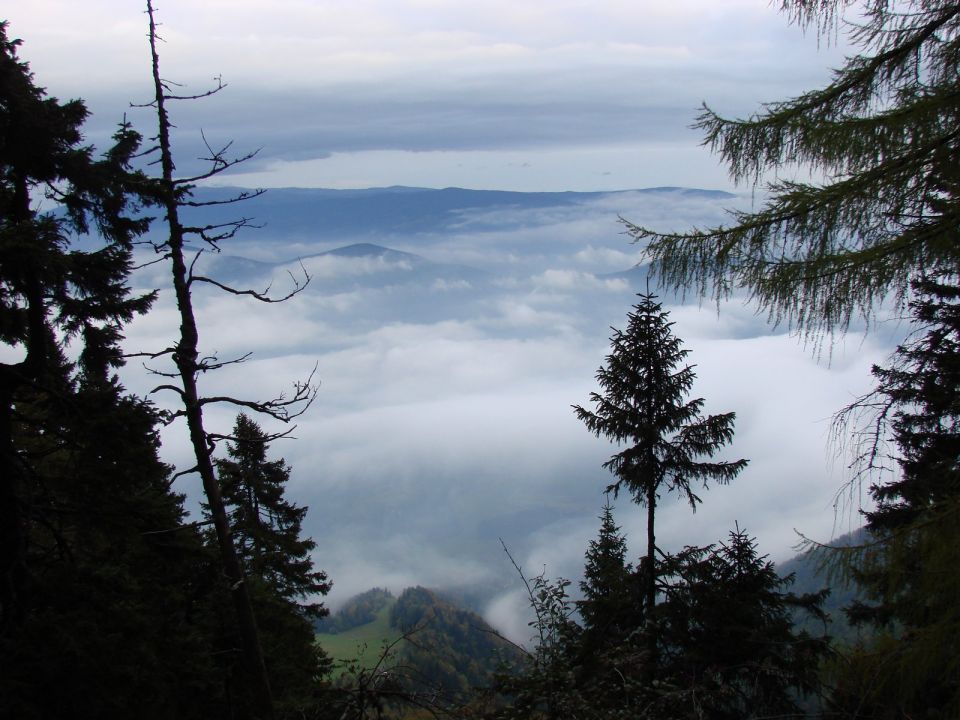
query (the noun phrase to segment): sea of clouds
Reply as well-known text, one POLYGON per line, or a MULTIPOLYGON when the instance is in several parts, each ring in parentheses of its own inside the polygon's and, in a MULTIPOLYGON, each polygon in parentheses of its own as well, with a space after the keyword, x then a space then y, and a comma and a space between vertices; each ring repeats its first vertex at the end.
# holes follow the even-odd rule
MULTIPOLYGON (((493 625, 518 641, 529 639, 524 591, 500 544, 501 538, 526 573, 579 578, 588 541, 595 535, 609 475, 601 466, 613 451, 607 440, 594 438, 575 418, 570 405, 587 403, 609 344, 610 327, 623 327, 636 293, 646 288, 641 249, 629 242, 618 217, 666 230, 722 222, 729 206, 749 207, 753 198, 673 190, 561 196, 530 208, 520 196, 507 196, 501 204, 447 208, 409 232, 367 219, 364 238, 317 229, 316 234, 271 229, 269 193, 257 208, 266 227, 240 236, 218 256, 203 255, 197 267, 222 280, 281 294, 304 268, 312 277, 307 289, 283 304, 266 304, 199 286, 195 296, 203 352, 226 359, 252 352, 249 360, 200 377, 204 393, 262 399, 286 392, 315 368, 320 393, 287 440, 276 440, 269 453, 291 464, 290 500, 310 508, 303 529, 318 543, 314 561, 334 579, 331 607, 374 585, 398 590, 413 584, 461 590, 474 598, 493 625), (392 252, 368 245, 339 252, 355 242, 373 243, 392 252)), ((663 300, 696 368, 695 396, 706 398, 706 412, 737 412, 736 437, 725 456, 750 459, 750 465, 729 487, 710 487, 696 512, 666 497, 658 516, 658 542, 665 550, 722 540, 736 523, 757 537, 761 551, 778 560, 791 556, 800 532, 822 541, 858 526, 859 489, 847 487, 846 461, 831 433, 831 415, 870 387, 870 367, 888 354, 896 329, 868 335, 854 330, 820 355, 783 327, 775 328, 739 299, 716 305, 665 293, 663 300)), ((155 310, 128 327, 129 350, 159 349, 170 344, 179 324, 169 289, 162 289, 155 310)), ((644 537, 644 512, 622 495, 616 503, 616 517, 637 557, 644 537)), ((184 427, 176 423, 163 431, 163 456, 181 469, 190 465, 184 427)), ((128 387, 144 395, 160 382, 137 361, 123 372, 128 387)), ((208 424, 220 433, 230 431, 236 407, 209 406, 208 424)), ((142 287, 166 287, 165 267, 155 264, 141 271, 136 282, 142 287)), ((177 482, 196 507, 199 481, 189 475, 177 482)), ((174 399, 158 392, 154 400, 168 406, 174 399)), ((275 422, 263 421, 269 432, 286 429, 275 422)))

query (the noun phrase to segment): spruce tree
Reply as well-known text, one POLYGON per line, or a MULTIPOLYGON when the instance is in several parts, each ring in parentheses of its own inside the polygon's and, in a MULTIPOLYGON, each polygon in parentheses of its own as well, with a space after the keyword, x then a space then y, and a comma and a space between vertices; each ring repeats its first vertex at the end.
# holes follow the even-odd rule
POLYGON ((321 680, 330 668, 330 660, 314 640, 314 620, 328 614, 319 599, 332 587, 325 572, 314 569, 311 554, 316 546, 312 539, 302 537, 302 522, 308 510, 288 501, 285 496, 290 469, 283 459, 268 460, 269 438, 256 422, 241 413, 237 417, 225 459, 216 460, 217 473, 233 539, 249 585, 253 607, 257 614, 262 646, 278 714, 282 717, 298 717, 319 711, 322 691, 321 680))
POLYGON ((614 520, 612 506, 607 502, 600 517, 601 523, 597 539, 590 541, 585 557, 584 579, 579 583, 583 598, 576 603, 587 636, 601 642, 622 640, 630 624, 630 619, 636 599, 631 564, 626 561, 627 548, 625 539, 614 520))
POLYGON ((898 348, 889 367, 874 367, 878 388, 854 407, 867 410, 874 423, 862 459, 876 478, 868 490, 876 505, 865 513, 868 542, 840 556, 852 565, 852 573, 867 595, 867 601, 855 603, 847 612, 855 622, 869 623, 881 631, 872 646, 851 658, 849 670, 841 675, 835 704, 837 708, 867 707, 876 717, 953 716, 960 712, 960 586, 956 570, 960 554, 960 295, 956 276, 926 278, 915 283, 917 297, 911 304, 916 333, 898 348), (883 467, 887 454, 882 443, 889 430, 895 468, 883 467))
POLYGON ((734 413, 702 416, 703 398, 687 400, 695 377, 692 366, 683 364, 688 354, 672 331, 672 324, 654 295, 644 294, 629 314, 626 332, 615 329, 611 339, 612 350, 596 376, 603 392, 590 394, 595 410, 574 406, 575 413, 596 436, 604 436, 624 447, 604 464, 618 479, 607 488, 615 494, 623 488, 647 510, 646 554, 641 565, 642 611, 646 627, 650 669, 656 666, 657 644, 653 618, 657 595, 657 572, 655 524, 656 508, 662 492, 676 492, 695 510, 700 500, 695 491, 697 484, 706 487, 710 480, 726 485, 746 466, 747 460, 709 461, 733 436, 734 413))
MULTIPOLYGON (((877 508, 866 512, 867 525, 876 533, 863 547, 836 551, 833 562, 849 560, 873 601, 853 607, 853 617, 885 626, 892 632, 851 659, 835 696, 838 711, 888 717, 960 713, 955 569, 957 564, 956 415, 956 295, 960 280, 960 163, 960 4, 954 0, 863 0, 848 35, 858 53, 848 58, 825 87, 765 107, 747 119, 725 119, 705 108, 698 121, 708 143, 729 166, 733 180, 757 183, 787 163, 811 170, 822 182, 768 182, 768 199, 758 212, 734 213, 730 225, 669 235, 627 223, 634 240, 646 243, 653 270, 666 286, 721 298, 743 287, 775 321, 787 321, 818 339, 858 318, 872 319, 880 302, 893 300, 900 309, 912 305, 923 336, 900 347, 890 368, 877 370, 878 391, 853 407, 867 411, 865 469, 895 472, 892 479, 877 480, 869 489, 877 508), (885 467, 884 433, 892 431, 894 467, 885 467)), ((844 0, 783 0, 782 7, 803 26, 814 26, 821 35, 833 33, 850 3, 844 0)))
POLYGON ((647 716, 662 718, 710 718, 714 720, 744 720, 769 717, 798 718, 807 716, 799 703, 805 696, 819 694, 819 667, 828 650, 826 638, 815 638, 793 628, 792 610, 806 611, 824 619, 820 604, 826 593, 798 596, 787 591, 793 577, 781 578, 771 561, 757 553, 755 540, 738 527, 724 543, 702 547, 688 547, 676 554, 668 554, 663 561, 661 588, 663 599, 657 609, 661 624, 661 681, 655 702, 647 710, 647 716))
POLYGON ((302 538, 302 522, 308 509, 294 505, 284 498, 291 469, 283 459, 267 460, 268 437, 256 422, 241 412, 237 417, 227 449, 227 459, 217 460, 217 470, 237 550, 248 574, 262 580, 277 597, 296 604, 307 615, 316 618, 328 614, 317 596, 326 594, 331 586, 324 571, 314 570, 310 553, 317 547, 311 538, 302 538))
POLYGON ((97 352, 111 368, 120 365, 119 327, 149 307, 153 296, 132 297, 126 282, 130 266, 131 241, 147 227, 145 221, 132 219, 127 213, 132 185, 137 176, 128 167, 141 138, 126 125, 120 127, 113 146, 98 160, 92 147, 83 145, 82 126, 88 111, 79 99, 62 103, 34 84, 33 74, 16 53, 21 41, 8 38, 6 22, 0 24, 0 342, 12 351, 0 365, 0 635, 13 631, 24 619, 29 600, 24 595, 32 573, 28 564, 29 526, 37 509, 30 500, 35 469, 15 443, 17 407, 24 395, 46 390, 49 400, 62 391, 69 395, 61 369, 63 340, 97 352), (70 247, 73 236, 94 230, 105 240, 102 248, 88 252, 70 247), (39 202, 44 198, 60 205, 61 213, 41 212, 39 202))
POLYGON ((682 233, 664 233, 627 223, 628 232, 645 246, 652 270, 668 288, 721 298, 742 287, 774 321, 786 321, 813 335, 844 328, 857 317, 872 318, 878 303, 891 296, 903 306, 909 300, 910 282, 928 272, 956 272, 960 264, 956 230, 960 217, 958 156, 960 141, 960 4, 953 0, 862 0, 782 0, 781 7, 802 26, 812 26, 829 39, 849 6, 857 7, 856 18, 845 26, 857 54, 851 55, 826 86, 784 101, 770 102, 749 118, 725 119, 705 106, 696 123, 705 134, 705 142, 728 165, 733 181, 757 184, 785 166, 797 166, 824 180, 807 182, 774 179, 766 183, 767 200, 758 212, 733 212, 729 224, 682 233))
POLYGON ((26 510, 23 528, 30 581, 21 597, 23 618, 0 641, 0 717, 66 717, 81 713, 100 718, 195 718, 225 715, 221 678, 214 663, 214 628, 209 621, 212 599, 206 579, 209 560, 196 528, 186 525, 181 496, 169 490, 169 468, 158 459, 157 413, 148 403, 127 394, 116 378, 100 373, 101 361, 85 352, 78 369, 60 356, 44 376, 41 388, 18 392, 14 426, 14 442, 29 473, 20 488, 26 510))

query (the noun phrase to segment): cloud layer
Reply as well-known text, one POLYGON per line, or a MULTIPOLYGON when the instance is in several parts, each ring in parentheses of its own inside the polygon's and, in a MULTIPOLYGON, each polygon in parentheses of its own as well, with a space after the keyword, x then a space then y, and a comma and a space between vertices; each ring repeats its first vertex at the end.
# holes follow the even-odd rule
MULTIPOLYGON (((498 543, 501 537, 528 572, 578 577, 610 476, 599 466, 614 450, 575 421, 570 405, 587 403, 608 348, 609 326, 621 327, 642 283, 642 273, 609 273, 630 268, 637 255, 621 234, 617 213, 649 224, 701 224, 721 220, 723 206, 750 200, 673 192, 602 195, 552 207, 467 208, 434 218, 436 229, 392 237, 393 255, 367 247, 304 262, 317 273, 307 290, 286 304, 271 306, 203 291, 197 298, 205 348, 224 358, 255 351, 250 361, 203 378, 205 393, 238 392, 263 399, 285 391, 316 364, 322 390, 311 411, 297 422, 296 441, 278 441, 270 451, 293 465, 291 497, 311 508, 304 528, 318 541, 317 561, 334 579, 333 605, 372 585, 483 586, 490 603, 488 614, 515 637, 524 627, 511 569, 498 543), (470 281, 461 280, 466 265, 476 273, 470 281)), ((709 488, 695 516, 686 505, 664 502, 658 536, 666 549, 721 540, 736 522, 758 537, 761 550, 779 559, 790 556, 797 529, 821 540, 852 527, 857 517, 834 511, 833 502, 845 479, 829 436, 831 414, 869 386, 869 366, 882 360, 891 343, 886 339, 852 337, 836 346, 828 365, 782 329, 774 331, 739 301, 704 308, 664 298, 699 375, 693 393, 706 398, 708 412, 737 412, 737 433, 728 457, 749 457, 751 466, 729 487, 709 488)), ((168 342, 178 323, 165 292, 156 311, 130 328, 130 348, 158 347, 168 342)), ((642 510, 621 496, 616 514, 638 556, 643 532, 642 510)), ((278 256, 261 271, 281 279, 291 245, 270 235, 249 243, 278 256)), ((164 454, 181 465, 187 465, 181 427, 166 430, 164 454)), ((150 378, 131 366, 126 381, 141 393, 149 389, 150 378)), ((212 409, 210 423, 228 429, 234 409, 212 409)), ((185 480, 181 487, 196 498, 198 489, 185 480)), ((313 250, 330 250, 324 239, 313 250)))
MULTIPOLYGON (((663 184, 722 186, 726 180, 689 127, 703 101, 727 114, 745 115, 762 103, 797 94, 828 80, 828 68, 840 62, 844 44, 819 46, 762 0, 654 2, 458 2, 360 2, 244 1, 191 3, 171 0, 159 8, 163 75, 189 93, 206 91, 221 73, 231 86, 211 100, 175 104, 180 171, 189 172, 194 156, 205 155, 200 130, 215 144, 233 140, 240 149, 263 148, 245 181, 268 186, 360 187, 395 184, 525 189, 611 189, 663 184)), ((147 112, 128 106, 150 99, 145 17, 136 3, 120 9, 113 0, 12 0, 6 4, 12 32, 26 40, 23 51, 41 83, 59 97, 86 97, 94 111, 89 134, 101 147, 124 112, 149 136, 155 123, 147 112)))

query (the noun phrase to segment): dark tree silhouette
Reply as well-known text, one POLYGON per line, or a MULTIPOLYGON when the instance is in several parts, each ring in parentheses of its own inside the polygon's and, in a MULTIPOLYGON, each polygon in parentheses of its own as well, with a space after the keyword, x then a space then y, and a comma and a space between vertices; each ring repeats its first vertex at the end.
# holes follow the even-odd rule
POLYGON ((707 143, 727 165, 734 181, 755 184, 773 175, 766 187, 767 200, 758 212, 732 212, 732 223, 683 233, 664 233, 627 223, 628 232, 645 247, 652 271, 668 288, 721 298, 742 287, 774 321, 785 321, 814 336, 846 327, 856 318, 873 319, 877 305, 889 298, 907 304, 911 282, 929 272, 957 272, 960 256, 956 233, 960 211, 957 192, 958 122, 960 7, 955 0, 862 0, 780 0, 781 8, 802 26, 813 26, 828 39, 838 26, 845 28, 857 52, 849 56, 828 85, 786 100, 768 103, 748 118, 724 119, 705 106, 697 121, 707 143), (786 181, 776 177, 784 163, 807 169, 823 182, 786 181), (856 8, 855 19, 845 24, 841 17, 848 7, 856 8))
POLYGON ((826 592, 797 596, 787 591, 793 577, 781 578, 771 561, 757 553, 755 540, 738 527, 725 542, 705 547, 688 547, 676 554, 667 555, 662 562, 661 592, 663 599, 657 609, 661 633, 660 674, 662 691, 647 711, 647 717, 708 718, 716 720, 747 720, 751 718, 800 718, 808 716, 798 702, 805 696, 819 694, 819 667, 828 650, 827 640, 793 629, 793 610, 808 612, 824 620, 820 606, 826 592))
POLYGON ((929 277, 913 284, 917 297, 911 304, 915 333, 897 349, 888 367, 874 367, 878 389, 849 408, 843 420, 854 423, 857 416, 870 421, 860 456, 861 470, 874 480, 868 489, 876 507, 864 513, 868 532, 862 544, 833 552, 832 564, 844 563, 867 596, 865 601, 855 603, 847 610, 852 621, 870 624, 882 632, 874 647, 851 658, 849 671, 841 676, 836 706, 850 712, 857 707, 870 708, 876 717, 955 715, 960 711, 960 584, 956 570, 960 557, 960 313, 960 289, 956 275, 929 277))
POLYGON ((626 561, 627 550, 625 538, 614 520, 612 506, 607 502, 600 517, 601 523, 597 539, 590 541, 585 557, 584 578, 579 585, 584 598, 576 603, 585 629, 586 636, 602 644, 621 641, 627 633, 631 623, 637 598, 632 565, 626 561))
MULTIPOLYGON (((274 717, 273 700, 256 621, 242 565, 235 548, 212 457, 215 442, 225 436, 209 432, 204 425, 203 409, 212 403, 229 403, 287 422, 303 412, 315 396, 316 390, 311 378, 295 384, 292 396, 263 401, 245 400, 228 396, 202 396, 197 379, 202 373, 243 361, 247 357, 226 360, 200 353, 200 333, 193 302, 192 290, 199 283, 211 285, 233 294, 250 296, 265 302, 274 302, 268 295, 249 290, 239 290, 194 272, 199 253, 188 263, 185 242, 187 237, 198 237, 205 249, 218 250, 220 244, 251 223, 246 217, 225 225, 189 226, 182 221, 181 209, 205 205, 191 199, 191 190, 195 183, 217 175, 253 156, 248 155, 233 159, 226 157, 230 144, 218 150, 210 148, 209 170, 193 177, 176 177, 171 134, 172 125, 167 103, 180 100, 194 100, 214 94, 224 87, 221 83, 211 90, 197 95, 178 95, 173 84, 162 78, 157 44, 159 40, 152 1, 147 0, 154 98, 148 105, 157 112, 157 158, 161 176, 144 185, 144 194, 163 210, 168 231, 166 239, 154 246, 170 262, 171 278, 180 320, 180 336, 173 345, 159 352, 149 354, 153 359, 168 358, 174 365, 171 371, 154 371, 178 384, 165 383, 154 389, 174 392, 182 407, 172 415, 186 420, 196 465, 178 475, 196 472, 200 476, 216 533, 225 576, 232 598, 243 648, 247 678, 242 688, 248 693, 249 703, 239 710, 264 720, 274 717)), ((228 202, 237 202, 258 192, 242 193, 228 202)), ((303 287, 297 284, 294 293, 303 287)))
POLYGON ((710 479, 725 485, 747 465, 747 460, 709 462, 700 459, 712 457, 733 438, 734 413, 702 416, 703 399, 687 400, 695 375, 691 366, 682 365, 689 352, 673 334, 667 314, 653 295, 645 294, 629 314, 626 332, 615 329, 611 339, 612 351, 596 376, 603 392, 590 394, 595 410, 574 406, 577 417, 598 437, 602 435, 625 447, 604 464, 618 479, 607 488, 614 493, 626 488, 636 502, 647 507, 646 555, 640 568, 650 667, 656 666, 656 634, 652 625, 656 600, 657 574, 655 520, 657 502, 662 492, 677 492, 695 510, 700 499, 693 490, 697 484, 706 487, 710 479))
POLYGON ((249 583, 253 607, 257 614, 265 658, 278 710, 281 714, 298 717, 307 712, 316 712, 320 697, 321 679, 330 669, 330 660, 314 639, 313 622, 328 613, 319 599, 332 587, 325 572, 314 569, 310 553, 317 547, 310 538, 303 538, 301 524, 307 512, 307 507, 298 507, 284 497, 291 470, 282 459, 268 461, 269 437, 256 423, 241 412, 236 420, 231 439, 227 444, 227 458, 215 461, 235 546, 249 583))
POLYGON ((34 84, 31 70, 16 56, 20 41, 7 38, 7 23, 0 23, 0 341, 23 359, 0 363, 0 634, 10 631, 24 616, 23 591, 30 575, 26 562, 28 525, 34 518, 26 487, 33 471, 13 439, 19 394, 40 392, 48 382, 63 382, 58 366, 61 359, 59 337, 85 346, 108 366, 120 365, 119 326, 149 308, 153 296, 132 297, 126 284, 133 238, 145 229, 146 223, 126 216, 132 174, 128 166, 141 138, 124 124, 114 137, 115 145, 99 160, 94 160, 93 149, 82 145, 81 127, 88 113, 80 100, 61 103, 34 84), (85 233, 95 228, 105 240, 104 248, 87 253, 70 247, 70 233, 85 233), (63 206, 61 214, 39 212, 37 202, 44 196, 63 206))
POLYGON ((310 554, 317 546, 311 538, 301 538, 301 523, 307 511, 307 507, 298 507, 284 498, 290 471, 284 460, 267 460, 268 435, 252 420, 242 413, 237 418, 227 450, 228 458, 216 461, 217 469, 236 547, 248 574, 260 578, 278 597, 295 604, 304 612, 316 619, 328 613, 317 597, 327 593, 331 586, 325 572, 314 569, 310 554))

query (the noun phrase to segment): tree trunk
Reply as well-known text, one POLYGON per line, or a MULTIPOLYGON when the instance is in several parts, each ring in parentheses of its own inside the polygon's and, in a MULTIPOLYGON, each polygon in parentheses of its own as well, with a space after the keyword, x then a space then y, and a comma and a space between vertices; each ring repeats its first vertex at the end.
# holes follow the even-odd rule
POLYGON ((648 687, 653 683, 657 662, 657 633, 654 617, 657 589, 655 531, 655 515, 657 495, 655 484, 647 488, 647 539, 646 568, 644 608, 645 639, 647 647, 646 669, 645 673, 648 687))
POLYGON ((203 424, 202 409, 196 384, 199 339, 183 252, 184 231, 179 219, 170 136, 170 123, 165 107, 165 92, 159 69, 159 59, 156 47, 156 28, 151 0, 147 0, 152 66, 159 129, 158 137, 161 154, 162 177, 161 184, 170 234, 168 244, 171 258, 174 289, 181 321, 180 340, 176 343, 173 357, 182 381, 181 396, 199 473, 215 527, 222 564, 236 612, 238 628, 243 648, 244 663, 253 703, 247 715, 258 720, 272 720, 274 714, 272 696, 255 617, 242 567, 235 551, 218 481, 215 475, 208 437, 203 424))

